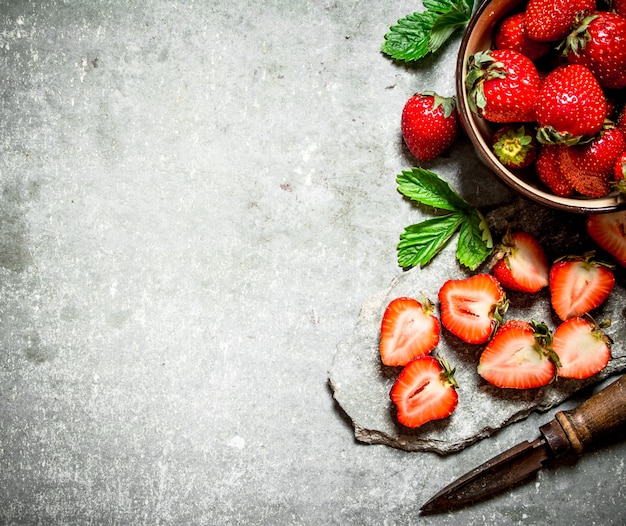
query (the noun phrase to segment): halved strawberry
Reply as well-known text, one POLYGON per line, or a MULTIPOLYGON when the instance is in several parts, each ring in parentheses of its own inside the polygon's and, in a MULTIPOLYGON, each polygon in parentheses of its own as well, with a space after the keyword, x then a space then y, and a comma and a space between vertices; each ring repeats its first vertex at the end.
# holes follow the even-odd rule
POLYGON ((480 376, 493 385, 503 388, 522 389, 536 388, 547 385, 554 379, 556 372, 555 361, 559 360, 550 351, 549 346, 550 332, 544 324, 533 324, 520 320, 510 320, 500 327, 481 355, 477 369, 480 376))
POLYGON ((412 298, 400 297, 391 301, 386 309, 382 320, 379 349, 382 363, 389 366, 404 366, 412 359, 429 353, 438 345, 440 333, 440 324, 438 319, 433 315, 434 309, 433 303, 424 298, 421 303, 412 298))
POLYGON ((598 307, 607 299, 615 284, 615 278, 612 269, 606 264, 593 260, 595 253, 591 252, 582 256, 570 256, 557 260, 550 269, 549 284, 552 305, 556 313, 561 320, 566 320, 573 317, 580 316, 598 307))
POLYGON ((467 343, 477 344, 486 342, 502 321, 502 317, 508 306, 505 293, 497 279, 493 275, 482 273, 463 279, 446 281, 441 288, 438 295, 440 304, 441 321, 448 330, 467 343))
POLYGON ((591 238, 596 242, 598 246, 613 256, 622 267, 626 267, 626 210, 602 214, 597 214, 589 215, 586 222, 586 229, 591 238))
POLYGON ((408 428, 415 428, 430 421, 449 417, 454 411, 458 403, 458 395, 456 389, 458 385, 454 377, 454 372, 444 359, 431 356, 422 356, 413 360, 401 371, 390 392, 390 397, 397 409, 397 421, 408 428))
POLYGON ((557 372, 558 376, 566 378, 584 379, 593 376, 605 368, 611 358, 610 339, 602 330, 600 326, 590 319, 581 317, 574 317, 565 321, 558 326, 553 335, 552 349, 559 356, 560 366, 557 372))
POLYGON ((527 232, 517 232, 513 233, 507 232, 504 237, 496 254, 497 261, 492 271, 502 286, 511 290, 533 293, 537 292, 548 285, 548 279, 549 267, 547 258, 543 249, 536 238, 527 232))

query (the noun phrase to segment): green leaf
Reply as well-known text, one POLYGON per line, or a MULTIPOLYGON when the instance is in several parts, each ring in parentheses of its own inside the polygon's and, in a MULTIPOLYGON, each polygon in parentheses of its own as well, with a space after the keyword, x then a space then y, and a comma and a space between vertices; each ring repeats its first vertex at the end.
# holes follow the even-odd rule
POLYGON ((390 30, 384 37, 384 41, 381 47, 382 52, 397 60, 409 62, 419 60, 427 55, 436 51, 460 28, 466 25, 470 18, 473 7, 473 0, 424 0, 423 4, 426 10, 408 15, 398 20, 396 25, 391 26, 390 30))
POLYGON ((489 228, 483 215, 477 209, 473 208, 465 218, 460 230, 456 254, 458 261, 462 264, 466 266, 471 270, 475 270, 493 251, 493 240, 489 228))
POLYGON ((413 200, 436 208, 451 211, 467 211, 472 207, 456 193, 445 180, 441 179, 437 174, 422 168, 414 167, 410 171, 406 170, 397 176, 398 189, 400 193, 413 200))
POLYGON ((398 262, 401 267, 406 268, 417 266, 422 267, 430 262, 434 256, 444 248, 452 236, 464 222, 465 216, 464 212, 454 212, 449 214, 429 219, 417 224, 407 227, 400 237, 400 241, 398 245, 398 262))

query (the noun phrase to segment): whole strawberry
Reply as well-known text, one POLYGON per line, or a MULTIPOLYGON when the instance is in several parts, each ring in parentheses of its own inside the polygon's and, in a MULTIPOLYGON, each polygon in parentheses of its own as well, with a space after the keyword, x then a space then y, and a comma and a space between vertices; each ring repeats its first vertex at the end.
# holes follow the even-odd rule
POLYGON ((562 145, 552 145, 546 144, 541 147, 535 166, 536 173, 540 181, 551 190, 551 192, 560 197, 570 197, 574 192, 574 188, 565 176, 561 170, 559 162, 559 151, 568 146, 562 145))
POLYGON ((560 67, 549 73, 543 83, 536 101, 535 110, 537 121, 540 127, 538 131, 538 139, 543 143, 561 143, 574 144, 584 137, 592 137, 601 130, 607 113, 607 107, 605 97, 602 89, 592 73, 587 67, 577 64, 573 64, 560 67))
POLYGON ((585 196, 597 198, 604 196, 611 192, 615 164, 618 158, 626 149, 626 143, 622 134, 618 129, 612 126, 608 126, 594 139, 584 144, 570 147, 564 147, 559 150, 559 165, 563 174, 577 191, 585 196))
POLYGON ((468 73, 465 81, 470 108, 476 114, 491 122, 503 123, 522 122, 530 122, 535 120, 534 107, 541 83, 540 77, 534 64, 529 58, 517 51, 508 49, 500 50, 496 49, 477 53, 470 57, 468 73))
POLYGON ((526 33, 532 39, 544 42, 552 42, 561 40, 568 34, 572 27, 576 18, 579 13, 589 12, 595 9, 595 0, 529 0, 526 9, 526 33))
POLYGON ((589 68, 603 88, 609 88, 618 89, 626 86, 626 19, 615 13, 598 11, 577 21, 574 30, 564 42, 563 51, 569 63, 574 64, 582 64, 589 68))
POLYGON ((417 93, 408 100, 403 109, 401 119, 401 127, 404 140, 410 152, 419 160, 423 162, 431 161, 447 150, 457 138, 459 129, 455 97, 445 98, 431 92, 417 93))
POLYGON ((492 149, 502 164, 510 168, 518 169, 526 167, 535 162, 537 155, 537 143, 534 132, 528 127, 523 125, 518 126, 506 125, 496 131, 492 140, 492 149))
POLYGON ((613 171, 615 185, 619 192, 622 197, 626 197, 626 150, 616 159, 613 171))
POLYGON ((525 28, 525 13, 519 12, 505 18, 496 31, 494 38, 495 47, 498 49, 512 49, 521 53, 534 61, 548 54, 551 49, 551 45, 546 42, 541 42, 532 39, 527 36, 525 28))

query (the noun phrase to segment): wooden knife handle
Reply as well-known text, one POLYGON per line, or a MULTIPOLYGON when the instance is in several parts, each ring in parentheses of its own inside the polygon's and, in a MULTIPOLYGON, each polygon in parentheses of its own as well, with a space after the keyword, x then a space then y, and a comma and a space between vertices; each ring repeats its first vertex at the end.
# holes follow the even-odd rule
POLYGON ((598 437, 622 428, 626 423, 626 375, 624 375, 574 409, 556 413, 555 417, 562 428, 574 451, 579 454, 598 437))

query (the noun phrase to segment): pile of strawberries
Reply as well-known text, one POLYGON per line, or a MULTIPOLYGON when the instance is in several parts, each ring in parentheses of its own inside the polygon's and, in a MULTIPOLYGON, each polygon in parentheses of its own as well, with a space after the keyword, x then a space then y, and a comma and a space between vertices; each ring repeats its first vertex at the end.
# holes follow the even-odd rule
POLYGON ((464 342, 474 345, 484 345, 477 363, 477 372, 486 381, 499 388, 528 389, 546 386, 558 377, 581 379, 589 378, 604 369, 611 357, 610 339, 604 332, 605 322, 597 323, 589 313, 605 302, 616 284, 612 265, 598 261, 593 253, 560 258, 550 265, 542 247, 535 237, 525 232, 506 233, 488 270, 463 279, 445 281, 438 292, 440 319, 435 315, 435 304, 423 297, 421 301, 406 297, 395 298, 387 307, 382 318, 379 349, 383 365, 402 368, 390 392, 390 397, 396 408, 398 422, 407 427, 414 428, 432 420, 449 417, 458 404, 457 384, 452 367, 442 358, 432 354, 439 343, 442 327, 464 342), (504 320, 509 303, 505 290, 536 294, 548 286, 551 306, 561 323, 552 332, 545 323, 518 319, 504 320))
MULTIPOLYGON (((624 105, 626 82, 626 0, 613 0, 612 10, 598 10, 595 0, 529 0, 524 11, 507 16, 495 30, 492 48, 470 56, 465 82, 471 110, 493 126, 492 148, 502 163, 511 168, 534 170, 539 181, 557 196, 580 195, 595 198, 606 196, 616 188, 626 192, 626 112, 624 105)), ((456 112, 444 98, 422 93, 412 97, 404 108, 402 127, 405 141, 410 151, 421 161, 429 161, 444 151, 456 140, 458 124, 456 112)))

